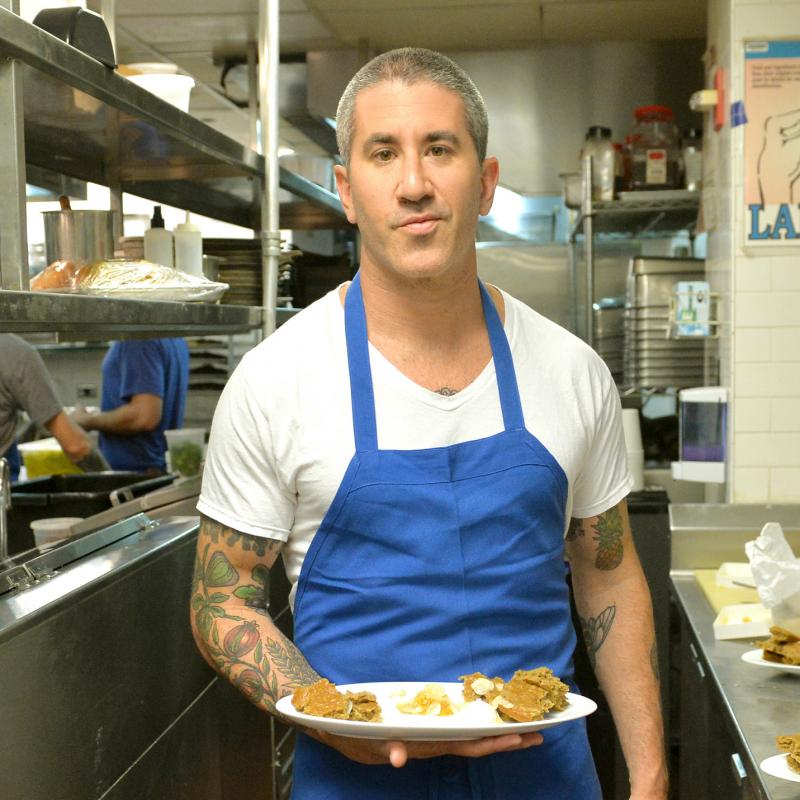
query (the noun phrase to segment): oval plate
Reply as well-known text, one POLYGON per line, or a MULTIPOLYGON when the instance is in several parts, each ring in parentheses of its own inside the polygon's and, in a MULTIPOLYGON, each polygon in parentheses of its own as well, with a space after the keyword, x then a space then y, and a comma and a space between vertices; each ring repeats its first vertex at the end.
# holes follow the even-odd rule
POLYGON ((791 665, 768 661, 763 658, 761 649, 755 649, 742 654, 741 659, 747 663, 753 665, 775 669, 786 672, 800 675, 800 665, 791 665))
POLYGON ((760 765, 761 770, 774 777, 800 783, 800 774, 795 772, 789 768, 786 754, 779 754, 767 758, 762 761, 760 765))
MULTIPOLYGON (((361 722, 312 716, 297 711, 291 703, 292 695, 281 698, 276 705, 277 711, 301 726, 347 737, 387 740, 420 741, 441 741, 472 740, 487 737, 538 731, 587 716, 595 711, 598 706, 590 699, 574 693, 567 693, 569 704, 563 711, 547 713, 543 719, 528 723, 499 723, 470 721, 465 711, 443 717, 435 717, 405 714, 396 709, 396 704, 411 701, 416 694, 426 686, 426 682, 380 682, 342 685, 336 687, 341 691, 368 691, 375 695, 382 710, 383 722, 361 722)), ((436 683, 443 687, 456 707, 463 705, 462 683, 436 683)))

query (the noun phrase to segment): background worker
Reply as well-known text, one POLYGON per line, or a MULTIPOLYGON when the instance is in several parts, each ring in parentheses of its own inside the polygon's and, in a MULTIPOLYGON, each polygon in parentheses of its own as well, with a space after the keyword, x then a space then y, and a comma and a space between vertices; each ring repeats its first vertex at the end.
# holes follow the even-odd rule
POLYGON ((92 414, 78 407, 72 417, 83 429, 99 431, 99 447, 114 470, 161 473, 166 471, 166 442, 164 431, 182 427, 188 388, 189 358, 188 345, 183 338, 114 341, 105 357, 102 366, 101 412, 92 414))
MULTIPOLYGON (((193 608, 194 633, 204 656, 253 702, 269 712, 280 697, 321 675, 338 684, 374 681, 452 681, 476 671, 509 679, 516 669, 546 666, 571 683, 574 635, 563 558, 570 558, 575 597, 598 676, 612 709, 631 776, 631 800, 666 800, 666 774, 657 677, 649 659, 655 643, 649 594, 632 541, 624 499, 633 484, 625 459, 619 396, 606 366, 586 344, 508 295, 478 281, 475 235, 479 215, 489 213, 499 176, 498 161, 486 155, 488 128, 484 103, 472 82, 450 59, 430 51, 409 48, 383 54, 362 68, 345 90, 337 115, 337 135, 344 164, 335 168, 341 204, 361 235, 360 271, 354 280, 301 312, 245 357, 226 387, 214 418, 199 507, 202 514, 193 608), (294 642, 285 638, 252 597, 280 552, 293 584, 294 642)), ((348 738, 308 729, 298 736, 293 776, 295 800, 338 797, 402 800, 433 797, 496 800, 600 800, 600 788, 582 720, 544 732, 457 742, 393 742, 348 738)))
POLYGON ((94 448, 83 430, 74 423, 65 412, 56 394, 55 388, 40 355, 28 342, 12 334, 0 334, 0 457, 5 457, 10 464, 12 481, 17 481, 21 464, 16 439, 19 412, 24 411, 34 424, 44 426, 57 441, 68 458, 83 470, 89 472, 100 471, 108 468, 107 463, 94 448))

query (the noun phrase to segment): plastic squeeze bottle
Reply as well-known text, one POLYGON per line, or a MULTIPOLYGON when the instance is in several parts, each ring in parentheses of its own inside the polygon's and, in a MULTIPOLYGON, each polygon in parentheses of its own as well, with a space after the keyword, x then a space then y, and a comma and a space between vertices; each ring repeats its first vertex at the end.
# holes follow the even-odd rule
POLYGON ((202 261, 202 237, 200 228, 190 222, 190 214, 187 210, 185 222, 177 225, 174 234, 175 267, 182 271, 203 278, 202 261))
POLYGON ((144 258, 148 261, 168 267, 173 267, 173 234, 165 228, 165 223, 161 213, 161 206, 156 205, 154 211, 149 228, 144 235, 144 258))

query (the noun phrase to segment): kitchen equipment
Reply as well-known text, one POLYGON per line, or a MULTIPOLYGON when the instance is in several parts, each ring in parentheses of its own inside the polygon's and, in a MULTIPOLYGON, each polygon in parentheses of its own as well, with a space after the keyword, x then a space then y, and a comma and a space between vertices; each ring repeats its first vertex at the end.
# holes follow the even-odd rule
POLYGON ((184 112, 189 112, 191 91, 195 84, 194 79, 189 76, 169 73, 145 73, 143 74, 135 74, 127 76, 130 81, 184 112))
POLYGON ((705 263, 700 259, 654 258, 638 257, 631 260, 627 276, 624 325, 623 386, 634 388, 682 388, 704 383, 704 343, 702 339, 667 339, 670 322, 670 306, 674 284, 680 281, 698 281, 704 279, 705 263))
POLYGON ((30 525, 34 536, 35 546, 40 548, 69 537, 73 535, 72 526, 76 523, 82 521, 82 517, 50 517, 31 521, 30 525))
POLYGON ((699 191, 702 187, 702 131, 695 128, 688 128, 683 134, 681 155, 682 159, 683 184, 686 189, 692 191, 699 191))
POLYGON ((40 11, 33 20, 33 24, 111 68, 116 67, 116 59, 110 35, 103 19, 99 14, 80 7, 69 7, 65 8, 51 8, 40 11))
POLYGON ((639 415, 639 410, 635 408, 627 408, 622 410, 623 431, 629 469, 634 479, 633 491, 641 491, 644 487, 644 452, 639 415))
POLYGON ((45 251, 48 265, 58 260, 69 260, 77 265, 114 257, 113 212, 100 210, 71 210, 68 198, 60 198, 62 208, 58 211, 42 212, 45 231, 45 251))
POLYGON ((28 479, 38 478, 64 474, 80 474, 82 470, 66 456, 57 440, 53 437, 48 437, 37 441, 21 443, 18 447, 28 479))
POLYGON ((727 389, 723 387, 698 387, 679 391, 679 433, 680 437, 679 452, 680 461, 672 463, 672 474, 675 479, 722 483, 725 479, 725 461, 727 426, 727 389))
POLYGON ((46 517, 66 516, 87 517, 172 483, 176 475, 168 474, 149 478, 139 472, 109 472, 60 475, 19 482, 12 487, 11 498, 11 509, 8 516, 9 530, 9 552, 14 553, 29 549, 34 544, 29 524, 34 520, 46 517))
POLYGON ((174 264, 177 269, 192 275, 202 277, 203 273, 202 257, 203 253, 203 244, 202 235, 199 227, 190 222, 190 212, 186 211, 185 222, 176 225, 173 235, 174 239, 174 264))
POLYGON ((156 205, 151 220, 150 228, 144 233, 143 242, 144 258, 148 261, 171 268, 174 264, 174 245, 172 232, 165 228, 165 222, 162 215, 160 205, 156 205))

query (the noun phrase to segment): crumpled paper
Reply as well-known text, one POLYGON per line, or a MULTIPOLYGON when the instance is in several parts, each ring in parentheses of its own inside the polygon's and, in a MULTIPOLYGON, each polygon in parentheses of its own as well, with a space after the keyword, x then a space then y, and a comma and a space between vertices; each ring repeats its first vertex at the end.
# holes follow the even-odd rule
POLYGON ((800 630, 800 560, 794 554, 786 539, 781 524, 774 522, 765 524, 758 538, 745 544, 745 550, 748 557, 757 591, 762 604, 772 612, 773 624, 800 630))

